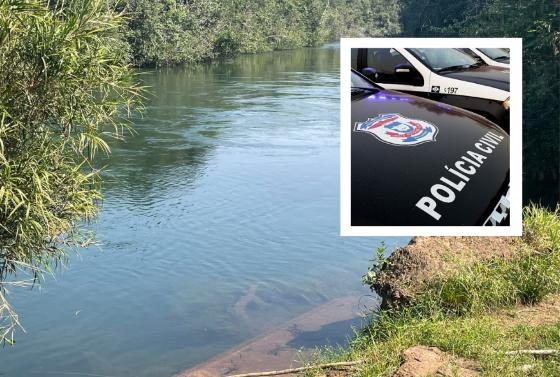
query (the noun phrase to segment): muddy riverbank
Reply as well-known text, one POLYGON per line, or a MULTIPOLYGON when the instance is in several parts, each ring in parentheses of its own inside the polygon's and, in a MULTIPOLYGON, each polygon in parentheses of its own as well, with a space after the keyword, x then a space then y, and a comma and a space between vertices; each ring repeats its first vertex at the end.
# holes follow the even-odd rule
POLYGON ((322 344, 341 345, 345 344, 345 338, 352 335, 352 329, 361 327, 363 320, 363 315, 375 305, 367 306, 367 303, 373 304, 376 302, 366 297, 349 296, 329 301, 271 330, 219 355, 212 359, 193 368, 180 373, 176 377, 212 377, 266 370, 291 368, 301 366, 306 358, 311 357, 316 345, 322 344))

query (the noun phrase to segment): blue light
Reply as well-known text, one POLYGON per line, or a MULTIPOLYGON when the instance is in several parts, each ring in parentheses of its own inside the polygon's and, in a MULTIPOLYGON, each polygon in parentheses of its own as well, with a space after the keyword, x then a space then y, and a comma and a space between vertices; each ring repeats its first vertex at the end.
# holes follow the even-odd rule
POLYGON ((372 94, 367 97, 367 98, 376 102, 387 101, 401 101, 406 102, 410 101, 410 98, 398 96, 394 96, 382 94, 377 93, 379 94, 372 94))

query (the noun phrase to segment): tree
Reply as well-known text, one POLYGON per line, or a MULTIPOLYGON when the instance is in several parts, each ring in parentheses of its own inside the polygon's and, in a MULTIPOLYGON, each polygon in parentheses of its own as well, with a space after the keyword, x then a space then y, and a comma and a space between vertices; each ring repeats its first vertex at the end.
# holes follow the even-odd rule
POLYGON ((123 15, 101 0, 80 0, 68 2, 47 2, 36 0, 0 0, 0 341, 13 343, 13 331, 18 321, 6 299, 8 287, 22 281, 21 275, 27 276, 34 282, 64 258, 66 248, 86 245, 89 239, 80 229, 79 224, 94 217, 96 213, 96 202, 100 199, 98 170, 94 167, 93 158, 98 150, 109 153, 106 137, 119 137, 127 126, 125 120, 140 99, 142 89, 133 82, 133 76, 127 64, 127 49, 121 39, 123 15))
POLYGON ((559 142, 560 138, 560 67, 558 63, 560 52, 560 3, 556 1, 528 0, 458 0, 454 2, 443 0, 404 0, 402 11, 403 29, 404 36, 467 37, 523 37, 523 178, 524 203, 539 202, 554 210, 560 196, 559 172, 560 160, 559 142))

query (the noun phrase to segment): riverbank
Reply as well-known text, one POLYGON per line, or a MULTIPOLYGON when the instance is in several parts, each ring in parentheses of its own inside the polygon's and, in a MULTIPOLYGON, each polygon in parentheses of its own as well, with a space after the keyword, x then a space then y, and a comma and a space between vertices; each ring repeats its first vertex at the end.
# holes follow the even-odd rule
POLYGON ((438 376, 545 376, 560 375, 560 208, 554 212, 531 206, 525 210, 523 237, 415 237, 408 245, 397 249, 387 258, 370 268, 364 279, 380 296, 382 309, 367 327, 352 339, 347 348, 324 347, 320 353, 300 353, 286 347, 298 335, 291 330, 300 326, 305 331, 315 331, 350 315, 353 302, 347 299, 330 302, 274 330, 181 375, 199 377, 235 375, 261 371, 297 369, 306 376, 342 377, 354 375, 367 376, 417 377, 438 376), (338 364, 337 369, 326 369, 321 366, 338 364))
POLYGON ((246 373, 257 370, 279 369, 300 367, 305 364, 305 360, 311 358, 315 351, 314 345, 327 341, 337 344, 343 343, 345 337, 351 335, 351 327, 359 327, 362 319, 360 312, 366 309, 358 296, 349 296, 331 300, 273 329, 215 357, 208 361, 188 370, 176 375, 176 377, 207 377, 246 373))
POLYGON ((400 4, 376 0, 363 0, 360 7, 341 1, 312 0, 300 0, 288 2, 268 1, 257 3, 249 1, 221 2, 206 0, 191 2, 132 1, 126 0, 127 23, 123 40, 119 42, 129 51, 132 65, 143 67, 158 67, 190 64, 222 58, 228 58, 238 55, 316 46, 328 41, 336 41, 342 36, 382 36, 395 35, 400 32, 400 4))
POLYGON ((448 237, 436 238, 418 237, 407 246, 396 250, 378 269, 372 268, 368 282, 382 297, 384 309, 365 331, 353 339, 348 350, 328 350, 310 366, 327 362, 357 360, 362 362, 351 369, 326 372, 318 368, 307 371, 308 375, 344 376, 350 375, 375 376, 511 376, 520 375, 543 376, 560 375, 560 214, 531 206, 524 212, 524 235, 519 238, 448 237))

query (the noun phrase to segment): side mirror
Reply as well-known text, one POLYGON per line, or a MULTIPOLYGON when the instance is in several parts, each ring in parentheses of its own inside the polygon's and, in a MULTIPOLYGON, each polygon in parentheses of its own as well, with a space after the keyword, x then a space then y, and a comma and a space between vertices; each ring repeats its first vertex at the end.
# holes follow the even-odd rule
POLYGON ((394 84, 401 84, 418 86, 422 86, 424 82, 422 75, 415 68, 409 64, 405 63, 406 64, 399 64, 395 66, 394 70, 395 80, 394 84))
POLYGON ((378 73, 376 69, 372 67, 366 67, 361 70, 361 72, 362 74, 373 81, 376 81, 378 77, 378 73))
POLYGON ((395 66, 395 74, 399 75, 400 74, 409 74, 414 70, 412 66, 408 64, 399 64, 395 66))

